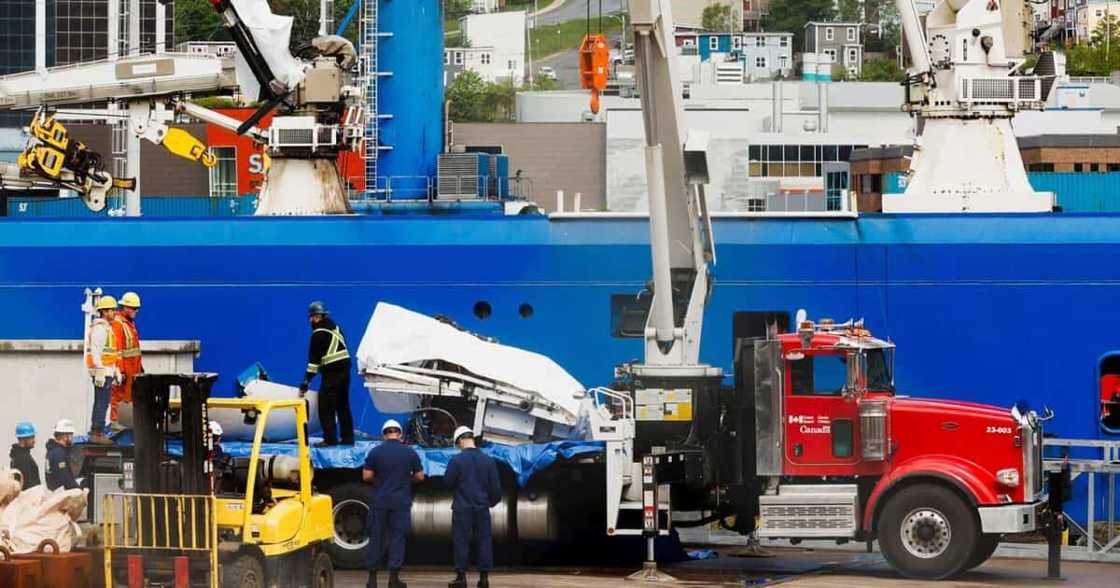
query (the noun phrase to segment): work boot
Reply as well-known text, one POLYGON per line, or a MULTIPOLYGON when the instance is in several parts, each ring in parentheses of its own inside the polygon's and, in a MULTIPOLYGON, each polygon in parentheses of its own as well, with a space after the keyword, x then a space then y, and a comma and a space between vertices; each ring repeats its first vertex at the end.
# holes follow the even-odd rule
POLYGON ((479 588, 490 588, 488 577, 488 571, 480 571, 480 575, 479 580, 477 586, 479 588))
POLYGON ((114 443, 111 439, 100 432, 90 432, 89 437, 89 442, 93 444, 100 445, 113 445, 114 443))
POLYGON ((399 579, 399 569, 390 569, 390 574, 387 586, 389 588, 407 588, 407 584, 399 579))
POLYGON ((456 576, 453 581, 448 584, 448 588, 467 588, 467 579, 465 573, 460 572, 456 572, 456 576))
POLYGON ((377 570, 370 570, 368 579, 367 584, 367 588, 377 588, 377 570))

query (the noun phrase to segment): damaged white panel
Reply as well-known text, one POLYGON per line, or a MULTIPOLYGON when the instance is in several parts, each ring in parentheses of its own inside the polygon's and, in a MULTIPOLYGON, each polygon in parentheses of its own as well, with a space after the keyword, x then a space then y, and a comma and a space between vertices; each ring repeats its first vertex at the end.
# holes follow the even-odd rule
POLYGON ((514 398, 522 395, 540 408, 532 409, 533 415, 573 425, 579 418, 585 387, 548 357, 521 349, 487 341, 451 325, 392 304, 378 303, 357 351, 358 367, 380 409, 378 398, 386 393, 398 395, 391 399, 404 408, 411 403, 400 402, 399 394, 431 394, 458 395, 463 385, 487 386, 493 392, 495 400, 505 403, 504 395, 514 398), (434 361, 452 364, 470 373, 452 373, 446 370, 424 369, 420 364, 434 361))
MULTIPOLYGON (((249 30, 262 56, 269 66, 277 80, 285 84, 292 90, 303 78, 304 64, 291 55, 289 48, 293 18, 289 16, 280 16, 272 13, 267 0, 231 0, 241 20, 249 30)), ((259 96, 260 86, 244 58, 239 51, 235 61, 238 82, 244 95, 255 98, 259 96)))
MULTIPOLYGON (((221 424, 224 440, 252 441, 255 434, 256 424, 247 424, 241 411, 228 409, 210 409, 209 418, 221 424)), ((281 409, 271 412, 265 427, 264 442, 276 442, 290 440, 297 436, 295 413, 292 409, 281 409)), ((263 380, 253 380, 245 386, 245 395, 255 399, 274 400, 290 400, 299 398, 299 388, 263 380)), ((306 395, 308 410, 308 434, 314 436, 321 433, 321 424, 318 418, 318 391, 310 390, 306 395)))

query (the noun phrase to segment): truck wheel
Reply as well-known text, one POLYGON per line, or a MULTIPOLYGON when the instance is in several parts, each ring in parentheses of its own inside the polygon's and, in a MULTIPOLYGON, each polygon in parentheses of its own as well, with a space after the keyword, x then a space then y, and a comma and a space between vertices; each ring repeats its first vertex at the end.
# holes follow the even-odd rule
POLYGON ((229 564, 222 566, 222 586, 237 586, 243 588, 265 588, 266 586, 263 568, 259 559, 251 555, 240 555, 229 564))
POLYGON ((967 571, 975 568, 986 562, 991 556, 997 548, 1002 538, 1002 535, 994 534, 981 535, 975 551, 967 564, 962 571, 967 571))
POLYGON ((880 516, 877 533, 882 553, 890 565, 904 576, 921 579, 943 579, 962 572, 977 550, 980 539, 979 526, 972 508, 954 492, 941 486, 925 484, 905 488, 888 500, 880 516))
POLYGON ((365 567, 367 560, 367 549, 369 541, 368 519, 369 509, 367 502, 369 492, 366 486, 356 481, 329 488, 328 493, 332 497, 334 532, 333 539, 327 546, 327 551, 335 566, 345 569, 356 569, 365 567))
POLYGON ((312 569, 311 588, 333 588, 334 584, 333 573, 333 565, 331 560, 327 553, 323 551, 318 551, 315 556, 312 569))

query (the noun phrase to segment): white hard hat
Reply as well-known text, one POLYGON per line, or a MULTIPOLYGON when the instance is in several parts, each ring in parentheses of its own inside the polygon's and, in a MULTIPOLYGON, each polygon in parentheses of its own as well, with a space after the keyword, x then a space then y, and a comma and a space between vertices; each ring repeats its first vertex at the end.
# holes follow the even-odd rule
POLYGON ((70 419, 63 419, 58 421, 55 427, 53 432, 56 434, 73 434, 76 432, 75 427, 73 423, 70 419))
POLYGON ((392 419, 388 419, 383 425, 381 430, 382 434, 386 433, 390 429, 403 430, 400 424, 396 420, 392 419))
POLYGON ((211 420, 209 423, 209 429, 212 436, 223 436, 223 430, 220 424, 216 421, 211 420))
POLYGON ((473 433, 472 429, 466 426, 459 426, 454 432, 453 439, 456 443, 463 435, 471 435, 473 438, 473 433))

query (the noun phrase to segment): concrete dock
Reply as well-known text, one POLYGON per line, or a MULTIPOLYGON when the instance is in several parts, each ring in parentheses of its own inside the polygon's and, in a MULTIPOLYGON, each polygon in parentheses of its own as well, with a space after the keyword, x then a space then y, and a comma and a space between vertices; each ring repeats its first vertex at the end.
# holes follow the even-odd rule
MULTIPOLYGON (((538 569, 500 568, 490 576, 493 588, 631 588, 636 586, 729 587, 780 585, 791 587, 831 588, 936 586, 941 588, 1031 586, 1059 585, 1065 588, 1119 586, 1120 563, 1062 562, 1063 580, 1057 583, 1046 580, 1046 561, 997 557, 953 580, 935 582, 906 580, 890 569, 880 555, 844 550, 822 550, 791 547, 769 549, 775 554, 774 558, 751 558, 736 556, 736 550, 719 548, 717 558, 669 565, 664 568, 679 580, 675 583, 638 583, 624 579, 633 569, 599 567, 583 569, 574 566, 538 569)), ((430 567, 405 568, 402 578, 412 588, 445 588, 452 575, 449 570, 430 567)), ((366 572, 339 571, 334 584, 341 588, 363 588, 366 584, 366 572)), ((477 577, 472 571, 469 586, 475 586, 477 577)), ((379 577, 381 587, 385 585, 386 575, 379 577)))

